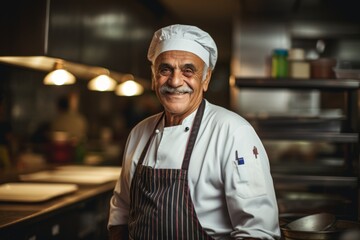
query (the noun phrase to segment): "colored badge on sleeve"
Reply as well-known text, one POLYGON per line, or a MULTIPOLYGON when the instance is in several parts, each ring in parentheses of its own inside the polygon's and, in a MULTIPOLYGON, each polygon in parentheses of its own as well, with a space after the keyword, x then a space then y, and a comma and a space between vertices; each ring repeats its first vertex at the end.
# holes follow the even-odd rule
POLYGON ((238 155, 238 151, 236 151, 235 154, 236 154, 235 158, 238 165, 242 165, 245 164, 244 158, 242 157, 239 158, 238 155))
POLYGON ((256 159, 257 159, 258 154, 259 154, 257 149, 255 145, 253 148, 253 153, 256 159))

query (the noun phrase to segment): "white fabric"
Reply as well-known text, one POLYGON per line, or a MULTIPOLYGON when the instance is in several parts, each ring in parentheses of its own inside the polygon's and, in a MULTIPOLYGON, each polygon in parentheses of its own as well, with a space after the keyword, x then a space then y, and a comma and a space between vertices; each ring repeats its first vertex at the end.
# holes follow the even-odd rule
MULTIPOLYGON (((278 239, 280 235, 278 223, 278 209, 267 155, 260 140, 249 123, 238 115, 225 109, 206 102, 206 106, 202 122, 192 155, 189 167, 189 186, 194 206, 200 222, 206 232, 215 239, 240 239, 244 237, 253 237, 263 239, 278 239), (244 164, 238 164, 237 158, 243 158, 244 164), (258 154, 253 153, 254 145, 257 149, 258 154)), ((130 202, 129 193, 130 184, 138 161, 142 151, 160 115, 158 114, 143 121, 134 128, 129 136, 125 151, 121 177, 116 185, 110 205, 109 227, 113 225, 127 224, 128 218, 128 211, 130 202)), ((143 164, 156 168, 181 168, 183 158, 186 145, 190 132, 184 129, 191 126, 196 113, 194 112, 183 121, 182 125, 164 128, 163 122, 158 128, 159 132, 152 142, 143 164)))
POLYGON ((154 58, 155 60, 160 53, 168 51, 173 50, 185 51, 193 53, 202 59, 206 65, 207 66, 209 66, 209 52, 199 44, 197 42, 184 39, 168 39, 170 40, 160 42, 155 51, 154 58))
POLYGON ((176 50, 191 52, 195 54, 201 58, 205 63, 209 67, 213 70, 216 64, 218 53, 216 44, 210 35, 206 32, 195 26, 187 25, 174 24, 174 25, 167 26, 156 31, 154 34, 148 50, 148 58, 153 64, 156 59, 160 53, 167 51, 176 50))

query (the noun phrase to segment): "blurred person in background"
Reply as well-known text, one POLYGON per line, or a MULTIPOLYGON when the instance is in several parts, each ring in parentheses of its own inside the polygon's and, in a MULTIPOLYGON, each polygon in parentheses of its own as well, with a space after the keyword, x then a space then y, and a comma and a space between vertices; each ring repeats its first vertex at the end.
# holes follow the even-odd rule
POLYGON ((57 108, 58 112, 56 116, 51 123, 50 127, 52 132, 66 132, 72 140, 77 142, 85 139, 87 134, 87 121, 85 117, 79 112, 78 107, 78 96, 74 93, 70 93, 72 94, 61 96, 57 101, 57 108))
MULTIPOLYGON (((84 157, 84 146, 87 139, 87 132, 88 124, 86 118, 79 112, 78 107, 78 95, 74 93, 70 93, 69 95, 65 95, 60 97, 57 101, 57 108, 58 112, 56 116, 53 120, 50 125, 51 141, 60 147, 59 143, 64 142, 70 145, 68 147, 75 148, 72 150, 66 150, 69 151, 73 151, 73 153, 68 153, 66 156, 67 159, 59 159, 53 161, 74 161, 81 162, 84 157)), ((64 155, 58 154, 59 157, 64 155)), ((54 157, 56 158, 56 153, 54 157)))

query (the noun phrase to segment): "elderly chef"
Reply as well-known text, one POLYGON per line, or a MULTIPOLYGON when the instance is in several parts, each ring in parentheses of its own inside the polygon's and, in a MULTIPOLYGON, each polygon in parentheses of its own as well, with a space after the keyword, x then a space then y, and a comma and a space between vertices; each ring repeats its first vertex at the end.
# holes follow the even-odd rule
POLYGON ((150 117, 139 123, 130 133, 124 153, 121 176, 116 185, 110 204, 109 228, 111 239, 188 239, 278 239, 280 235, 278 220, 278 209, 267 155, 261 142, 251 125, 237 114, 211 103, 204 99, 217 58, 217 47, 211 36, 197 27, 185 25, 170 25, 155 32, 148 51, 148 58, 152 64, 152 86, 165 111, 150 117))

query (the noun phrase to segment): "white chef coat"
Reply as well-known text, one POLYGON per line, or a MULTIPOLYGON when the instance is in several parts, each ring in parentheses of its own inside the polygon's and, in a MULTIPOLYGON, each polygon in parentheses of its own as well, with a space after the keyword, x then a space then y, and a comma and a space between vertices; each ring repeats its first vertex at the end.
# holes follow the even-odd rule
MULTIPOLYGON (((278 209, 267 155, 261 142, 253 128, 247 121, 237 114, 218 106, 212 104, 206 101, 205 110, 189 166, 189 177, 188 181, 190 192, 197 216, 204 230, 215 239, 241 239, 245 237, 251 237, 265 239, 278 239, 280 235, 278 220, 278 209)), ((130 199, 130 184, 138 161, 147 141, 152 133, 161 114, 157 114, 142 121, 131 131, 125 149, 121 175, 115 187, 113 196, 110 203, 110 213, 108 227, 128 223, 130 199)), ((143 163, 154 168, 163 168, 180 169, 191 128, 196 111, 183 120, 182 125, 164 127, 164 119, 160 122, 143 163)))

